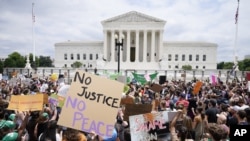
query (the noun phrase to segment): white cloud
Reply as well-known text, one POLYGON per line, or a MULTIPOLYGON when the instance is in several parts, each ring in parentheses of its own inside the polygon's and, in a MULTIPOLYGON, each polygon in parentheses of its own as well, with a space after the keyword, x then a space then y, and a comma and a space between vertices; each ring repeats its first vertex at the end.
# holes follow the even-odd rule
MULTIPOLYGON (((54 57, 54 43, 70 40, 73 41, 103 40, 103 35, 101 21, 131 11, 138 11, 167 21, 165 28, 164 37, 164 41, 202 41, 218 43, 218 50, 217 61, 233 61, 235 43, 236 27, 234 18, 237 6, 237 0, 232 1, 224 0, 163 0, 107 0, 103 1, 99 0, 55 0, 51 1, 47 0, 40 1, 36 0, 28 0, 24 1, 14 0, 1 0, 0 3, 0 56, 5 57, 14 51, 18 51, 24 55, 28 53, 32 53, 33 48, 32 27, 32 20, 31 16, 32 2, 35 2, 34 11, 36 18, 35 27, 34 25, 35 32, 34 37, 37 55, 41 55, 54 57)), ((239 18, 236 50, 240 60, 250 52, 250 48, 248 47, 250 34, 248 26, 250 22, 248 17, 250 1, 246 0, 240 0, 239 18)))

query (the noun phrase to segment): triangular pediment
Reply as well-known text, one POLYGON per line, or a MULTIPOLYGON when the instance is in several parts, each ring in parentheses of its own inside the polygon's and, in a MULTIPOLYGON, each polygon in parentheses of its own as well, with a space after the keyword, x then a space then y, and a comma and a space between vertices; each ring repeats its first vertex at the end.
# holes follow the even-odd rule
POLYGON ((102 23, 117 22, 165 22, 165 21, 151 16, 143 14, 144 13, 140 13, 135 11, 132 11, 121 15, 119 15, 115 17, 102 21, 102 23))

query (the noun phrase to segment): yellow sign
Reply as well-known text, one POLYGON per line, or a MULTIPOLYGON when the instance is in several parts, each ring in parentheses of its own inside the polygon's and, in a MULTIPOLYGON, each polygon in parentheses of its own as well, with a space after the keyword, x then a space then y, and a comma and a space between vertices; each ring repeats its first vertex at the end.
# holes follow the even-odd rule
POLYGON ((48 98, 46 94, 36 94, 34 95, 12 95, 7 109, 11 110, 24 111, 39 111, 43 109, 44 99, 47 99, 44 97, 47 97, 48 98))

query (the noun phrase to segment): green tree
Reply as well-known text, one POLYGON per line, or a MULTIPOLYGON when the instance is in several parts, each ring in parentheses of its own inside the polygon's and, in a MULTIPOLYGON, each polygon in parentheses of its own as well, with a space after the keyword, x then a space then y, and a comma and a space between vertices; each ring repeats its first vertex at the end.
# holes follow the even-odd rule
POLYGON ((190 65, 183 65, 182 68, 184 70, 192 70, 192 66, 190 65))
POLYGON ((221 62, 217 64, 217 69, 223 69, 224 63, 225 62, 221 62))
POLYGON ((39 59, 39 67, 53 67, 52 62, 52 61, 49 56, 40 56, 39 59))
POLYGON ((0 73, 3 73, 4 63, 1 59, 0 62, 0 73))
POLYGON ((25 57, 21 56, 18 52, 13 52, 12 54, 8 55, 9 56, 5 59, 4 63, 4 67, 17 67, 21 68, 25 67, 25 57))
POLYGON ((242 69, 243 68, 242 70, 247 71, 249 71, 250 63, 250 59, 245 59, 242 61, 243 63, 242 69))
POLYGON ((75 68, 79 68, 82 67, 83 64, 81 62, 77 61, 75 62, 72 64, 71 63, 71 67, 75 68))
POLYGON ((4 67, 16 67, 16 62, 11 58, 6 58, 4 62, 4 67))
MULTIPOLYGON (((29 57, 30 63, 32 68, 36 68, 40 66, 39 62, 39 58, 37 57, 35 57, 35 63, 33 60, 33 54, 31 53, 30 52, 29 57)), ((25 56, 25 58, 26 58, 26 57, 25 56)))
POLYGON ((223 66, 223 69, 232 69, 234 64, 233 62, 225 62, 223 66))

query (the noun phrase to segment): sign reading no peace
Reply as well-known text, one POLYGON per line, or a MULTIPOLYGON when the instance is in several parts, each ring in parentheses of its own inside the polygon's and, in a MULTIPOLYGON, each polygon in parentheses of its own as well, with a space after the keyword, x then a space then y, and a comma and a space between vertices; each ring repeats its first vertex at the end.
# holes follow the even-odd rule
POLYGON ((114 80, 110 80, 102 77, 81 71, 77 71, 75 74, 67 95, 64 105, 63 105, 58 124, 67 127, 87 132, 94 132, 101 136, 105 136, 109 137, 112 136, 115 121, 118 110, 120 103, 121 95, 123 90, 124 84, 114 80))

